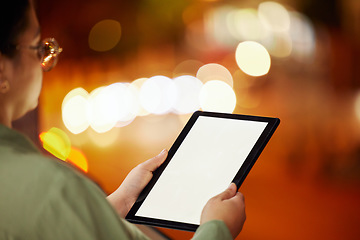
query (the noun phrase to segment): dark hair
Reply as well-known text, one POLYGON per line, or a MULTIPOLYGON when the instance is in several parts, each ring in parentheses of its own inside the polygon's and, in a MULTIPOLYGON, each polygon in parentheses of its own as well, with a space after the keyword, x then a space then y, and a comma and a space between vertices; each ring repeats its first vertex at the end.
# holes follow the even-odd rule
POLYGON ((15 48, 10 46, 16 45, 19 37, 24 31, 27 27, 28 22, 27 20, 28 14, 31 4, 30 0, 7 0, 1 2, 0 7, 0 53, 12 57, 15 55, 15 48))

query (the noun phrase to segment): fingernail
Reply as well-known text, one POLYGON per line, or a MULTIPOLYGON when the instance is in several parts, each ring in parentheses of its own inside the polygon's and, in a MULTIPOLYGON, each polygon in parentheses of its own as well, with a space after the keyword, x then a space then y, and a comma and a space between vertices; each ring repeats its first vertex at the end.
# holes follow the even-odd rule
POLYGON ((158 154, 160 155, 164 154, 166 151, 166 149, 164 149, 158 154))

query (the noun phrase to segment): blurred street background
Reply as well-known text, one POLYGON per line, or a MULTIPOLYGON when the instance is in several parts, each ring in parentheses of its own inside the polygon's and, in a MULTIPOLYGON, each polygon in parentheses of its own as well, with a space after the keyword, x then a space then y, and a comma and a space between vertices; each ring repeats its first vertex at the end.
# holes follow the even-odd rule
MULTIPOLYGON (((240 189, 246 198, 247 221, 238 239, 252 240, 319 239, 360 239, 360 4, 359 0, 292 0, 272 1, 246 0, 132 0, 103 0, 53 1, 37 0, 37 8, 43 37, 55 37, 63 49, 57 66, 50 72, 44 74, 43 89, 38 108, 16 124, 41 146, 55 127, 67 135, 63 159, 80 167, 108 193, 115 190, 132 168, 171 146, 193 111, 200 109, 276 117, 281 119, 280 125, 240 189), (102 88, 122 96, 112 103, 101 97, 102 88), (154 90, 150 86, 158 76, 162 85, 154 90), (110 121, 109 112, 117 112, 116 121, 110 121), (176 93, 182 101, 171 98, 176 93), (187 104, 186 99, 196 99, 187 104)), ((190 239, 193 233, 158 228, 171 239, 190 239)))

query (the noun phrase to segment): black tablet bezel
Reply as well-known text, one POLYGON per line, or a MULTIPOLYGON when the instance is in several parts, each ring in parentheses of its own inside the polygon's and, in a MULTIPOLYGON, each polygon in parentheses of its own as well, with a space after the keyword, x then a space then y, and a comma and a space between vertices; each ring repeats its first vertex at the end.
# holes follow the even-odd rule
POLYGON ((190 231, 196 231, 199 225, 152 218, 135 216, 137 211, 141 206, 147 196, 159 178, 161 174, 169 163, 179 147, 195 123, 199 116, 234 119, 262 122, 268 123, 244 162, 232 181, 232 182, 236 183, 238 190, 251 169, 278 126, 281 120, 277 118, 247 115, 233 114, 212 112, 196 111, 190 118, 170 149, 167 158, 163 164, 153 173, 153 177, 149 183, 144 189, 126 217, 127 221, 137 224, 144 224, 159 227, 190 231))

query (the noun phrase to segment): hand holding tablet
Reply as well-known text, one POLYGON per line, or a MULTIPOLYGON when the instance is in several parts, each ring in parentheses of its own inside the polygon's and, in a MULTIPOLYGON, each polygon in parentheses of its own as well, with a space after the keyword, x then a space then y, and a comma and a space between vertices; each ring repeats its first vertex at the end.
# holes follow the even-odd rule
POLYGON ((126 218, 129 222, 183 230, 195 231, 200 223, 201 212, 209 199, 222 192, 233 182, 239 187, 242 183, 279 124, 279 119, 273 118, 220 113, 202 112, 198 111, 194 113, 169 151, 167 159, 154 173, 153 177, 129 212, 126 218))
POLYGON ((210 199, 205 206, 202 212, 201 217, 200 224, 203 224, 209 221, 214 220, 222 220, 226 224, 232 235, 234 240, 242 229, 243 226, 246 219, 244 197, 241 192, 237 192, 237 187, 233 182, 225 191, 210 199))

